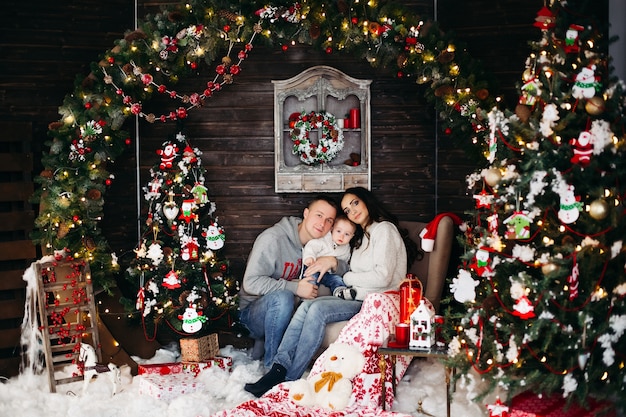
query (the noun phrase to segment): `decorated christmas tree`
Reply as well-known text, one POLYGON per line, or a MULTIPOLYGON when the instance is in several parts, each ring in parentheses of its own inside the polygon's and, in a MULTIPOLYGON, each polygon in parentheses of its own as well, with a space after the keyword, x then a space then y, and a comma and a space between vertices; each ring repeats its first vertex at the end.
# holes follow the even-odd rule
POLYGON ((232 326, 236 318, 238 283, 234 277, 230 276, 228 262, 219 256, 225 242, 225 234, 215 215, 216 207, 214 202, 210 201, 205 183, 205 170, 202 166, 200 150, 192 147, 183 134, 179 132, 174 139, 165 141, 157 152, 161 159, 150 171, 151 178, 143 190, 147 206, 146 225, 145 231, 135 251, 136 257, 128 271, 128 277, 139 286, 135 308, 140 311, 148 336, 156 334, 159 328, 183 336, 194 333, 204 333, 232 326))
POLYGON ((626 147, 624 83, 612 77, 605 28, 596 26, 600 20, 578 8, 575 2, 554 2, 554 6, 541 8, 534 24, 541 33, 540 39, 531 43, 532 53, 528 56, 519 86, 519 103, 514 111, 495 109, 489 112, 484 137, 486 161, 483 168, 468 176, 468 186, 477 204, 462 241, 465 248, 462 264, 451 285, 452 303, 462 303, 464 312, 449 347, 462 376, 478 375, 484 388, 479 400, 489 393, 507 399, 526 389, 541 393, 555 393, 584 404, 591 397, 614 401, 618 408, 625 409, 626 297, 626 220, 624 202, 626 195, 626 147))

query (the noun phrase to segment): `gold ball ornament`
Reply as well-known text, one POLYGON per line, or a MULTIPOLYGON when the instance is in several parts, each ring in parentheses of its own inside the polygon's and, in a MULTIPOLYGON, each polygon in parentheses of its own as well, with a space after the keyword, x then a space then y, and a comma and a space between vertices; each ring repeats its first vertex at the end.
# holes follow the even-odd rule
POLYGON ((556 264, 552 263, 547 263, 543 265, 542 264, 541 270, 544 275, 547 275, 558 270, 558 266, 556 264))
POLYGON ((598 115, 602 114, 605 110, 605 101, 603 97, 595 96, 587 101, 585 105, 585 110, 591 115, 598 115))
POLYGON ((523 81, 527 82, 535 78, 534 72, 529 68, 526 68, 523 73, 522 76, 523 81))
POLYGON ((609 208, 609 206, 605 199, 597 199, 590 203, 589 209, 589 213, 591 217, 597 220, 601 220, 607 217, 609 208))
POLYGON ((495 187, 500 181, 502 177, 501 174, 500 170, 495 168, 491 168, 487 170, 486 171, 484 175, 485 182, 491 187, 495 187))

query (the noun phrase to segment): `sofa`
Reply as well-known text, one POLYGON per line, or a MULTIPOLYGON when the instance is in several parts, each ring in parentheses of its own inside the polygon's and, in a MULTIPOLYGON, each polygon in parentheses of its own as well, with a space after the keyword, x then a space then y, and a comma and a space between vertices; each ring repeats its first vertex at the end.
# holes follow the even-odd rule
MULTIPOLYGON (((440 303, 448 271, 455 235, 455 224, 451 217, 443 216, 437 225, 435 243, 432 251, 424 253, 423 258, 415 260, 407 271, 419 278, 422 284, 424 296, 431 302, 436 312, 439 312, 440 303)), ((418 247, 422 248, 421 232, 429 223, 409 221, 400 221, 400 227, 408 231, 411 238, 417 243, 418 247)), ((339 333, 348 321, 327 324, 325 335, 320 349, 325 350, 331 342, 336 340, 339 333)))

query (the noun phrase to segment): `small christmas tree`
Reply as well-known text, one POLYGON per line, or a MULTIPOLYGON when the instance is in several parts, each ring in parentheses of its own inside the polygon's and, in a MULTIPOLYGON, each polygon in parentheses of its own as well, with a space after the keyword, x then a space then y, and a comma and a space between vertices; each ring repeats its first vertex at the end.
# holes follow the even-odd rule
POLYGON ((236 318, 238 285, 236 280, 229 275, 228 261, 218 258, 225 241, 224 229, 217 222, 215 203, 209 200, 205 181, 205 170, 202 166, 199 149, 192 147, 182 133, 178 133, 174 140, 165 141, 157 152, 161 159, 150 171, 151 179, 143 190, 148 207, 146 221, 146 231, 136 250, 136 257, 128 270, 129 279, 140 285, 135 306, 142 314, 148 335, 151 329, 155 335, 159 326, 183 336, 192 333, 206 333, 220 328, 225 329, 233 325, 236 318))
POLYGON ((539 393, 557 393, 584 404, 590 396, 614 401, 618 408, 626 409, 626 332, 626 247, 626 220, 624 204, 626 193, 626 144, 624 83, 610 76, 607 38, 590 14, 576 9, 576 2, 554 2, 554 6, 541 9, 534 24, 542 33, 541 39, 531 44, 533 51, 527 60, 520 84, 519 103, 514 112, 494 109, 488 114, 489 125, 484 131, 486 167, 468 177, 468 184, 476 203, 473 219, 465 234, 463 263, 451 286, 453 299, 463 304, 465 311, 449 348, 462 374, 476 373, 482 378, 485 389, 478 398, 494 392, 505 398, 529 389, 539 393))

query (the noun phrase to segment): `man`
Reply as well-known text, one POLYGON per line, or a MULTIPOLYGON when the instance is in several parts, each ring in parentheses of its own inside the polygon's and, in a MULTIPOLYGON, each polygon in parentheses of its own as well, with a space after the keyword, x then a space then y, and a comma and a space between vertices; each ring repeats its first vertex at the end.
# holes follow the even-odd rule
MULTIPOLYGON (((298 299, 312 299, 318 296, 318 286, 301 276, 302 266, 302 249, 309 240, 325 236, 331 229, 338 211, 338 204, 327 196, 316 196, 304 210, 302 218, 290 216, 282 218, 278 223, 262 232, 255 241, 248 260, 240 294, 240 321, 250 332, 250 336, 258 341, 264 339, 264 365, 269 368, 272 363, 278 347, 294 311, 298 299)), ((307 278, 319 272, 322 277, 328 270, 341 274, 347 270, 347 263, 328 256, 319 258, 306 269, 307 278)))

